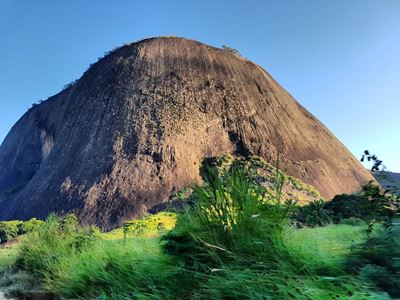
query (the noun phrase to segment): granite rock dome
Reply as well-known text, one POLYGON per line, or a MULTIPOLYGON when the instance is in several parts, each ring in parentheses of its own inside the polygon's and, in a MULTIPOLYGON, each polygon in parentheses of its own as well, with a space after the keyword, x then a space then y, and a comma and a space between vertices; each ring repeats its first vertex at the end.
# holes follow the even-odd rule
POLYGON ((257 155, 272 163, 280 152, 281 166, 290 174, 314 186, 326 197, 356 191, 372 177, 329 130, 293 98, 260 66, 229 51, 216 48, 191 40, 173 37, 148 39, 120 47, 91 66, 76 83, 40 104, 34 106, 16 123, 0 147, 0 219, 25 219, 33 217, 45 218, 49 212, 65 213, 74 212, 84 224, 97 224, 104 228, 111 228, 122 223, 127 218, 137 217, 150 208, 167 200, 170 194, 199 179, 199 166, 203 158, 231 154, 244 156, 257 155))

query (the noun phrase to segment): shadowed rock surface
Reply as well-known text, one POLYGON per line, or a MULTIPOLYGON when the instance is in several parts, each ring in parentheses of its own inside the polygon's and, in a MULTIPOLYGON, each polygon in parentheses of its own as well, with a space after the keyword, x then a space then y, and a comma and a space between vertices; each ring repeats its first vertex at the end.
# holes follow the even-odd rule
POLYGON ((72 86, 29 110, 14 126, 0 147, 0 219, 25 219, 33 217, 46 217, 49 212, 75 212, 84 224, 97 224, 107 229, 120 224, 127 218, 137 217, 152 207, 168 199, 169 195, 195 180, 199 180, 199 166, 203 158, 223 155, 229 153, 239 155, 257 155, 272 163, 280 152, 281 169, 287 169, 288 173, 314 186, 326 197, 359 190, 361 184, 373 180, 371 176, 325 126, 299 104, 261 67, 232 53, 183 38, 155 38, 124 46, 112 52, 96 63, 72 86))

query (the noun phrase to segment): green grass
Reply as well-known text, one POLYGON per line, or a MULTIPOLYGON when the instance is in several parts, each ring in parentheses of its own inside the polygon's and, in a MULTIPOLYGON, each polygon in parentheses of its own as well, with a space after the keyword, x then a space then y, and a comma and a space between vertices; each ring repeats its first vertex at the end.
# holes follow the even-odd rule
POLYGON ((342 268, 353 247, 362 243, 366 240, 366 232, 367 226, 333 225, 327 225, 329 226, 310 228, 306 227, 298 230, 291 230, 287 231, 285 237, 293 251, 305 257, 309 265, 329 267, 334 269, 338 269, 342 268))
MULTIPOLYGON (((41 268, 37 283, 44 289, 54 292, 66 299, 174 299, 186 297, 196 299, 218 299, 227 298, 262 299, 261 294, 269 295, 272 290, 277 289, 274 299, 332 299, 337 295, 343 299, 374 299, 373 293, 367 293, 364 285, 356 277, 350 280, 341 274, 312 274, 296 274, 290 264, 281 262, 279 269, 260 272, 257 268, 263 269, 262 264, 257 267, 254 260, 250 259, 246 268, 242 266, 243 258, 221 265, 219 269, 204 273, 191 270, 174 257, 163 253, 158 237, 135 238, 112 240, 97 239, 95 243, 85 247, 79 251, 63 251, 66 243, 58 241, 60 248, 52 244, 56 249, 42 249, 41 259, 45 266, 41 268), (344 293, 351 292, 353 295, 344 298, 344 293), (339 285, 341 290, 335 287, 335 283, 339 285), (50 258, 57 255, 57 259, 50 258)), ((314 271, 318 269, 339 270, 355 243, 361 243, 365 238, 365 226, 332 225, 327 227, 298 229, 290 228, 285 230, 285 239, 290 250, 297 258, 308 262, 309 270, 314 271)), ((15 249, 0 251, 0 265, 8 267, 14 264, 21 250, 15 249)), ((30 250, 35 249, 37 245, 30 244, 30 250)), ((15 278, 27 279, 20 275, 15 278)))
POLYGON ((3 275, 0 284, 8 294, 22 298, 28 289, 37 288, 56 294, 63 299, 279 299, 321 300, 334 299, 389 299, 387 295, 372 292, 373 283, 346 268, 346 262, 356 248, 363 244, 367 237, 367 226, 333 225, 322 227, 297 229, 290 225, 290 217, 295 208, 293 203, 281 202, 284 175, 276 169, 275 190, 269 191, 255 181, 253 177, 239 168, 233 168, 221 176, 215 169, 202 169, 204 182, 203 186, 195 186, 191 198, 194 202, 179 214, 163 213, 127 223, 124 227, 105 234, 94 227, 80 228, 73 214, 62 218, 50 216, 46 223, 21 238, 20 244, 12 250, 4 250, 0 257, 3 275))
POLYGON ((16 249, 0 249, 0 273, 3 272, 15 263, 16 253, 16 249))
MULTIPOLYGON (((21 298, 28 289, 37 288, 56 294, 64 298, 73 299, 93 299, 100 297, 107 299, 121 299, 126 296, 127 299, 150 296, 155 297, 160 293, 160 299, 168 295, 162 290, 158 291, 158 287, 169 285, 168 291, 173 290, 176 280, 169 280, 170 272, 179 272, 171 258, 162 254, 159 245, 159 237, 141 237, 109 240, 109 236, 100 234, 95 228, 78 228, 75 218, 68 216, 62 219, 51 216, 43 227, 34 232, 23 237, 20 244, 12 250, 2 250, 0 256, 3 276, 0 284, 8 294, 21 298)), ((152 220, 165 220, 165 214, 159 218, 153 216, 152 220)))
POLYGON ((161 255, 158 243, 158 239, 150 238, 137 238, 128 240, 112 241, 99 241, 96 246, 75 256, 67 258, 59 263, 58 267, 59 271, 57 275, 46 282, 46 288, 66 298, 73 299, 81 297, 88 299, 93 299, 97 297, 116 299, 119 297, 143 297, 152 295, 156 296, 165 294, 159 287, 168 284, 169 270, 164 268, 170 264, 169 258, 161 255))

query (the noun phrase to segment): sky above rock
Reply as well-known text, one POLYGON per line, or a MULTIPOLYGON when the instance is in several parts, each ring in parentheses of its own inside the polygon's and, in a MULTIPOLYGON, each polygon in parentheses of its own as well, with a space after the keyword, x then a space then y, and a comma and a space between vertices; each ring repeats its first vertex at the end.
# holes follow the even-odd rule
POLYGON ((80 0, 58 1, 51 0, 31 1, 2 0, 0 4, 0 142, 4 139, 11 127, 34 102, 45 99, 61 90, 64 85, 80 77, 87 68, 107 51, 126 42, 154 36, 171 35, 191 38, 218 47, 227 45, 240 51, 242 55, 262 66, 303 105, 317 117, 359 158, 366 148, 376 154, 390 170, 400 172, 400 160, 398 155, 400 147, 400 36, 400 2, 396 0, 377 1, 373 0, 318 0, 234 1, 126 1, 80 0))

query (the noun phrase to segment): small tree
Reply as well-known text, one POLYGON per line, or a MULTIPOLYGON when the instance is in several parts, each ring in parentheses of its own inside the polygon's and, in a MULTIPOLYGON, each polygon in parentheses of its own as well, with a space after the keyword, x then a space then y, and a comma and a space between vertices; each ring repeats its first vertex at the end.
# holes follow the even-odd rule
POLYGON ((226 52, 231 53, 237 56, 241 57, 241 55, 239 51, 231 47, 224 45, 223 44, 222 49, 226 52))
POLYGON ((372 172, 377 171, 383 171, 387 168, 382 164, 382 160, 379 160, 377 156, 374 153, 372 156, 368 150, 365 150, 364 153, 361 158, 361 162, 363 162, 366 160, 373 163, 373 165, 371 169, 372 172))

